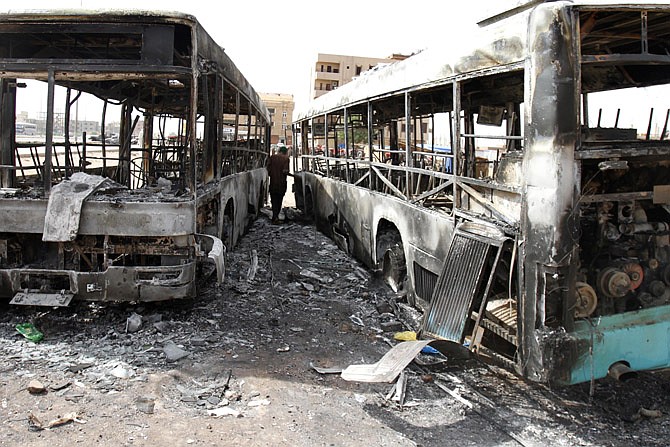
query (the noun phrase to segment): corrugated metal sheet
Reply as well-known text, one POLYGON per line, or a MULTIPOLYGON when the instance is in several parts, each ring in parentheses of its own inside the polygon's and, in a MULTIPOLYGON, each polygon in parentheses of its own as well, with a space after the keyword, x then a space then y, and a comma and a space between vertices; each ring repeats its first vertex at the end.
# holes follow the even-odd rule
POLYGON ((415 292, 419 297, 427 302, 429 302, 433 294, 437 282, 438 276, 429 270, 426 269, 415 261, 414 266, 414 274, 415 292))
POLYGON ((504 239, 493 239, 457 229, 453 239, 441 273, 437 281, 431 301, 430 309, 424 318, 422 332, 422 336, 449 340, 461 343, 464 337, 464 330, 472 310, 472 304, 475 298, 482 280, 487 270, 487 262, 496 254, 504 239))

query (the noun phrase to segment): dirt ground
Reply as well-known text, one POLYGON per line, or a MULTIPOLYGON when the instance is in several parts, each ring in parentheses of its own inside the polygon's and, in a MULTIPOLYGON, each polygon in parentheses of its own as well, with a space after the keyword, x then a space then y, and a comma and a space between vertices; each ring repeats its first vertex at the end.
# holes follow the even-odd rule
POLYGON ((0 316, 0 417, 0 445, 15 446, 191 446, 468 446, 621 446, 626 445, 667 446, 670 438, 670 381, 665 373, 641 374, 637 379, 623 383, 606 380, 558 390, 526 382, 506 370, 454 352, 444 363, 434 364, 434 358, 421 354, 423 366, 413 363, 404 372, 407 381, 404 402, 392 396, 393 384, 345 382, 339 374, 319 374, 309 364, 332 368, 377 361, 390 349, 395 331, 413 329, 419 316, 360 264, 346 256, 293 209, 287 210, 287 221, 280 225, 270 225, 267 208, 227 259, 226 281, 218 287, 212 280, 202 284, 197 300, 178 303, 127 305, 76 303, 67 308, 47 309, 3 306, 0 316), (46 336, 39 344, 27 340, 15 331, 16 324, 31 322, 46 336))

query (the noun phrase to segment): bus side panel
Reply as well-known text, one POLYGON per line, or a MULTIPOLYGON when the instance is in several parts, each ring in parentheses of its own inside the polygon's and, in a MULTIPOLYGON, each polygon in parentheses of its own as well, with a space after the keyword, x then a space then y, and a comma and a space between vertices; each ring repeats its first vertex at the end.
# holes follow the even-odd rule
POLYGON ((345 233, 349 252, 373 270, 379 267, 376 262, 379 256, 375 249, 381 222, 385 221, 395 225, 402 239, 408 278, 409 294, 419 297, 418 304, 426 306, 430 298, 430 291, 420 293, 415 288, 415 268, 430 275, 439 275, 453 235, 454 221, 451 217, 431 211, 383 194, 306 172, 296 173, 296 195, 301 194, 303 181, 306 189, 312 192, 313 206, 317 228, 335 240, 345 233))
POLYGON ((255 217, 248 214, 249 206, 257 207, 264 194, 263 187, 268 184, 267 175, 267 169, 261 168, 235 174, 222 178, 221 183, 221 195, 224 202, 232 197, 235 207, 234 226, 235 244, 238 237, 244 234, 248 227, 249 219, 255 217))

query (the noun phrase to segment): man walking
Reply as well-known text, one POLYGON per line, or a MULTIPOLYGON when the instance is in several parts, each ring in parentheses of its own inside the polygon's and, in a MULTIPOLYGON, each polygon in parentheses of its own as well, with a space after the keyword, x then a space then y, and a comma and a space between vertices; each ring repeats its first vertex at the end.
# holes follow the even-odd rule
POLYGON ((288 150, 286 146, 280 146, 278 149, 279 152, 270 157, 268 165, 268 170, 270 178, 270 184, 269 188, 272 207, 272 224, 279 224, 279 214, 282 208, 283 197, 287 189, 287 175, 289 175, 289 158, 287 154, 288 150))

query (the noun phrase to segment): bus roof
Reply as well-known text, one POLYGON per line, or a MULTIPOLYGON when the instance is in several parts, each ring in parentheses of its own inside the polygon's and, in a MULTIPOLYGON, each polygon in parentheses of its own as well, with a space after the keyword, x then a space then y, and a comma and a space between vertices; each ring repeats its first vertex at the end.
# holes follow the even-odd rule
MULTIPOLYGON (((557 0, 507 0, 509 1, 497 3, 486 10, 482 18, 477 25, 484 26, 493 23, 521 12, 543 3, 555 2, 557 0)), ((569 2, 576 6, 605 6, 610 7, 614 6, 629 7, 634 7, 658 5, 663 5, 668 2, 665 0, 653 0, 645 2, 644 4, 631 2, 618 2, 610 0, 573 0, 569 2)))
POLYGON ((528 19, 533 9, 549 3, 551 8, 572 8, 594 10, 602 9, 615 10, 659 9, 670 13, 670 3, 652 0, 642 3, 593 0, 553 1, 532 0, 512 2, 513 8, 508 8, 480 22, 478 29, 474 24, 470 34, 456 44, 452 36, 419 53, 404 60, 369 70, 357 78, 314 100, 295 113, 295 121, 322 114, 371 99, 433 84, 438 85, 468 74, 499 68, 521 68, 527 55, 527 45, 528 19))
POLYGON ((102 18, 109 20, 115 18, 127 20, 133 20, 134 17, 139 21, 145 21, 149 18, 159 20, 189 22, 197 22, 197 19, 192 15, 176 11, 150 10, 119 9, 31 9, 29 10, 10 10, 1 14, 4 20, 9 22, 16 21, 24 21, 28 19, 32 19, 44 21, 56 21, 58 22, 69 19, 74 19, 78 22, 98 21, 102 18))
MULTIPOLYGON (((437 83, 461 74, 488 68, 520 63, 524 60, 526 51, 526 26, 509 26, 502 31, 500 24, 494 24, 487 28, 477 29, 473 23, 472 34, 455 45, 453 38, 447 38, 431 47, 402 61, 376 67, 363 73, 361 76, 310 102, 305 109, 296 112, 297 120, 334 110, 353 103, 432 83, 437 83)), ((522 20, 518 15, 508 20, 522 20)))
POLYGON ((210 35, 193 15, 174 11, 103 9, 96 10, 74 9, 56 9, 52 10, 40 10, 10 11, 6 13, 0 13, 0 32, 5 26, 13 32, 17 32, 17 25, 43 26, 47 27, 52 24, 71 23, 73 27, 97 23, 126 25, 131 24, 155 24, 180 25, 190 28, 196 34, 195 39, 191 37, 191 42, 197 42, 199 56, 206 60, 210 60, 220 65, 227 81, 232 84, 262 112, 266 121, 270 120, 269 112, 258 94, 225 51, 210 35))

